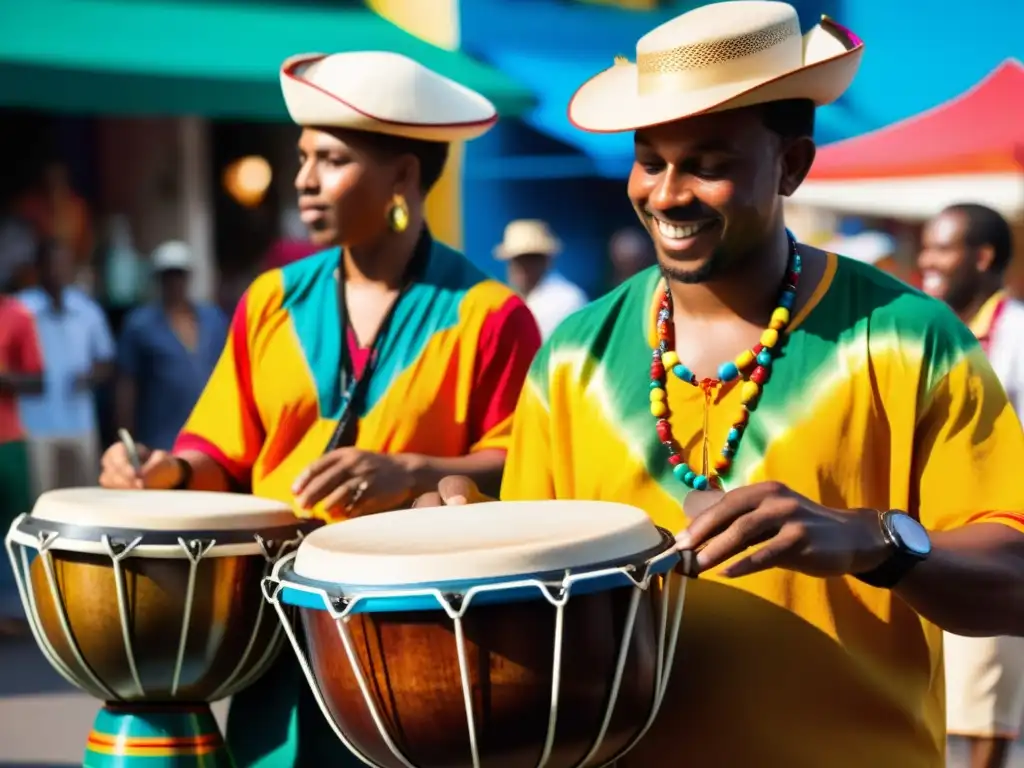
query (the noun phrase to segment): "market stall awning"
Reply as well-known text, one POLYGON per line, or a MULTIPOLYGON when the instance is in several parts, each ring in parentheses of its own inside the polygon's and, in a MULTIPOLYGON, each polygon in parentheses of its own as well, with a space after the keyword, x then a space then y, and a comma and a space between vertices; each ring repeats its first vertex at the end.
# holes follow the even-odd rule
POLYGON ((129 114, 186 114, 254 119, 287 119, 278 84, 278 66, 287 56, 304 51, 334 52, 363 49, 401 52, 491 98, 503 116, 516 116, 533 106, 533 93, 514 79, 467 56, 429 45, 357 4, 328 4, 173 0, 26 0, 0 3, 0 105, 70 112, 129 114))
POLYGON ((1024 169, 1024 66, 1018 60, 1008 60, 968 91, 932 109, 884 128, 821 148, 808 178, 814 181, 976 174, 1021 173, 1024 169))

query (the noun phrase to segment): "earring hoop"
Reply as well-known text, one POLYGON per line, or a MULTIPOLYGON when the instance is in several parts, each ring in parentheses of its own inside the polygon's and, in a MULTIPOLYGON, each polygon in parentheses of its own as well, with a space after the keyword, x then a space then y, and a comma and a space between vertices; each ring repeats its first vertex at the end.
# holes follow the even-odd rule
POLYGON ((409 222, 409 210, 408 205, 403 195, 396 193, 393 197, 389 208, 387 212, 387 223, 389 228, 396 233, 402 233, 408 228, 409 222))

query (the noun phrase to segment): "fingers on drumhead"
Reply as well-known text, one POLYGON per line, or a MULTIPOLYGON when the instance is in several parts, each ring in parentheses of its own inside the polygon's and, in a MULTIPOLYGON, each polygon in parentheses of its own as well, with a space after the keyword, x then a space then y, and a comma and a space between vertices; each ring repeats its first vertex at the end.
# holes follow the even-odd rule
POLYGON ((435 491, 433 492, 429 492, 418 497, 414 500, 411 506, 413 508, 423 507, 425 508, 443 506, 444 504, 440 494, 435 491))
POLYGON ((442 479, 438 486, 438 492, 446 505, 457 505, 469 503, 480 496, 479 491, 472 480, 464 476, 450 476, 442 479))

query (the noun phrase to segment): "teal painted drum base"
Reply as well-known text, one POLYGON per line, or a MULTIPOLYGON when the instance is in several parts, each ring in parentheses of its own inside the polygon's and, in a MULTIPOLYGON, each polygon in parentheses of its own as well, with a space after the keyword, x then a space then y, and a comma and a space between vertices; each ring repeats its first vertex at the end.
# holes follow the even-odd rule
POLYGON ((86 747, 83 768, 235 768, 208 704, 182 705, 130 704, 108 703, 98 712, 86 747))

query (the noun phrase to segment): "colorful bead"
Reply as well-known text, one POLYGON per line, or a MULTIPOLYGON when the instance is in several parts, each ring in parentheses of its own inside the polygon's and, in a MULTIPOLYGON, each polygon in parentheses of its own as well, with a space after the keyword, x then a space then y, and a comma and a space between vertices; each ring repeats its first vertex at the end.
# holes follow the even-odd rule
POLYGON ((677 364, 672 370, 674 375, 685 382, 692 383, 695 377, 693 373, 685 366, 681 364, 677 364))
POLYGON ((721 364, 718 370, 718 377, 723 382, 729 382, 736 378, 739 374, 739 370, 735 363, 731 362, 726 362, 721 364))
POLYGON ((660 340, 652 351, 650 374, 650 406, 652 415, 656 418, 656 430, 659 440, 669 448, 668 462, 674 476, 690 488, 704 490, 710 487, 721 487, 720 474, 729 470, 749 419, 750 412, 755 406, 772 365, 774 349, 791 320, 791 314, 802 269, 795 238, 787 231, 790 249, 790 265, 780 290, 778 303, 771 315, 768 327, 762 332, 759 343, 737 355, 734 360, 719 365, 718 379, 698 380, 693 371, 683 364, 674 348, 671 295, 667 286, 660 300, 656 326, 660 340), (711 389, 719 384, 747 376, 740 386, 740 399, 744 405, 727 434, 725 442, 712 467, 705 467, 702 475, 689 467, 678 452, 679 448, 672 435, 671 426, 667 418, 669 411, 665 378, 668 369, 683 381, 711 389))
POLYGON ((662 442, 669 442, 672 438, 671 428, 667 420, 661 419, 656 423, 656 427, 659 438, 662 442))

